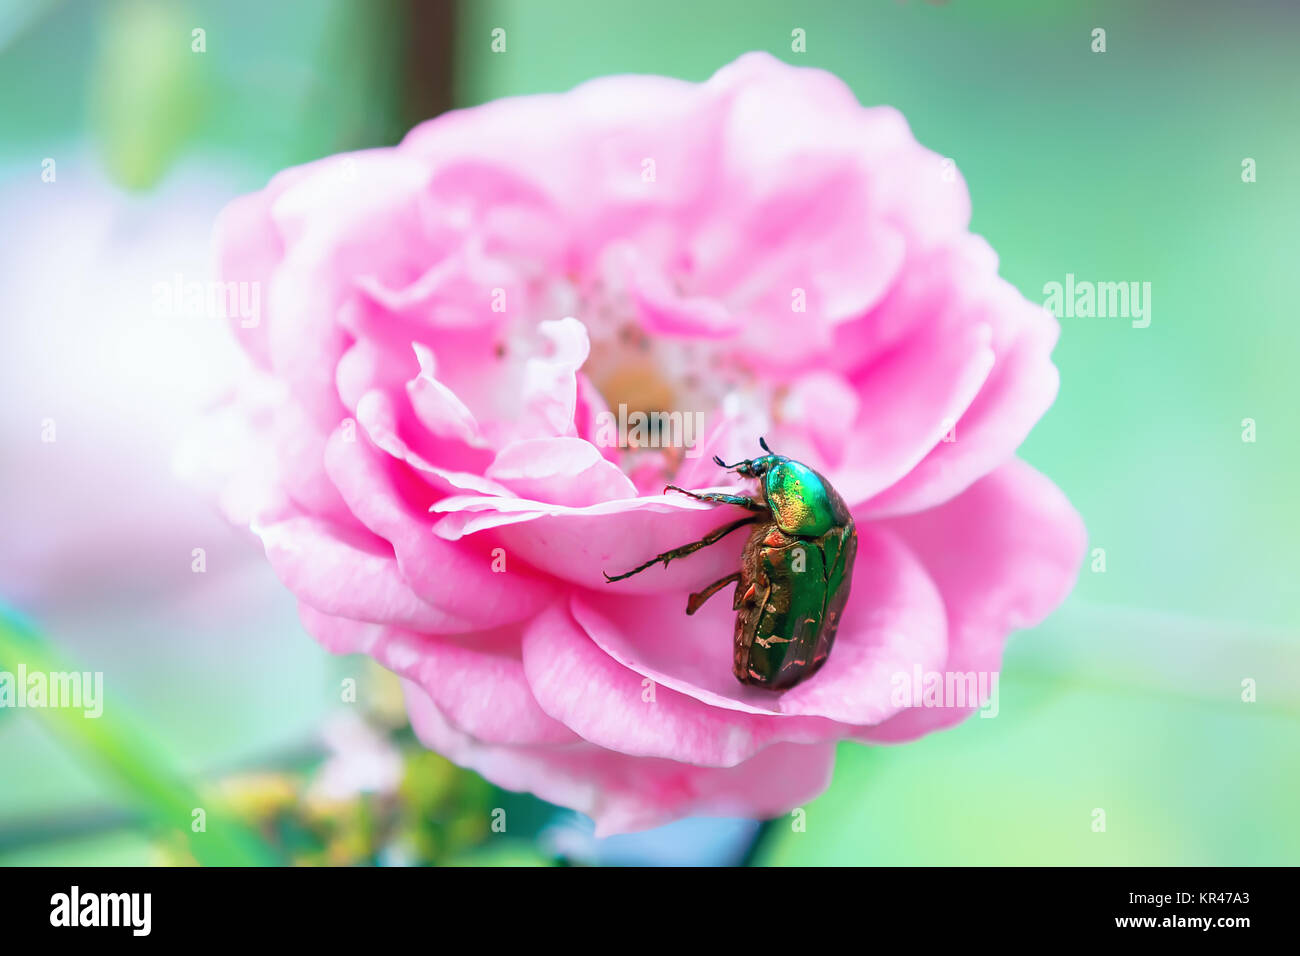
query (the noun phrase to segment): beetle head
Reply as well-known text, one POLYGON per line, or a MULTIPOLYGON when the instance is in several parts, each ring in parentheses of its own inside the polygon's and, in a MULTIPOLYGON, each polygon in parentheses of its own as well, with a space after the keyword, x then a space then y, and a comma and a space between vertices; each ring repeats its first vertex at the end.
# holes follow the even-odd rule
POLYGON ((738 475, 748 478, 760 478, 782 461, 786 460, 783 456, 775 455, 767 445, 765 439, 760 437, 759 441, 760 445, 768 454, 755 458, 728 465, 719 456, 714 456, 713 461, 721 467, 730 470, 734 470, 738 475))

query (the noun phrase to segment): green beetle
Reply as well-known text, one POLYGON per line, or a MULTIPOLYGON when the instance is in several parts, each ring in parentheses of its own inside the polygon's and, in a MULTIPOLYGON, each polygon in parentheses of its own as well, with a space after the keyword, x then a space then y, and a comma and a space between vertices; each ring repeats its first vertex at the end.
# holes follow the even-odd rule
POLYGON ((734 637, 734 674, 740 682, 775 690, 787 689, 813 675, 828 658, 850 590, 858 542, 854 521, 842 498, 822 475, 802 463, 771 452, 764 439, 759 440, 766 455, 729 466, 715 456, 717 465, 760 482, 760 494, 754 498, 728 494, 691 492, 671 485, 666 488, 700 500, 743 507, 755 514, 720 527, 699 541, 665 552, 621 575, 605 575, 608 583, 624 579, 659 563, 692 554, 744 526, 754 525, 743 551, 741 569, 690 595, 685 613, 694 614, 706 600, 731 583, 736 582, 733 607, 737 614, 734 637))

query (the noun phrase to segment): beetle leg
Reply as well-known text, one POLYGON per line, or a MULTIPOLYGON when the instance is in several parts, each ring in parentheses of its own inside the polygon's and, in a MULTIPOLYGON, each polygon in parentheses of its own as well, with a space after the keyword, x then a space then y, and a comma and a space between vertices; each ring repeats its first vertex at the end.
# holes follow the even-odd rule
POLYGON ((761 600, 758 603, 758 615, 755 620, 755 633, 754 642, 765 648, 769 646, 769 640, 757 635, 762 634, 762 622, 766 613, 770 613, 773 609, 768 603, 772 590, 770 580, 766 586, 761 600))
POLYGON ((687 615, 692 615, 711 597, 731 582, 740 582, 741 572, 737 571, 713 583, 704 589, 690 595, 686 611, 687 615))
POLYGON ((672 559, 689 555, 720 540, 726 535, 746 525, 753 523, 759 519, 755 516, 744 518, 718 528, 700 540, 660 554, 629 571, 619 575, 611 576, 604 572, 608 584, 636 574, 661 561, 666 567, 672 559))
POLYGON ((698 493, 689 491, 676 486, 669 485, 665 487, 665 491, 672 490, 701 501, 723 504, 730 504, 739 506, 755 512, 765 512, 769 511, 768 507, 764 504, 746 496, 732 495, 720 493, 698 493))

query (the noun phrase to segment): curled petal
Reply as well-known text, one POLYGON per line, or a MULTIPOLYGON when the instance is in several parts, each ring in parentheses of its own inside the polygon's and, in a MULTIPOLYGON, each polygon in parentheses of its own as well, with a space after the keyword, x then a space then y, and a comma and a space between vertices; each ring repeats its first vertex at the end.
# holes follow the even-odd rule
POLYGON ((578 736, 543 712, 534 699, 524 674, 520 653, 523 626, 515 625, 474 635, 472 639, 459 641, 379 624, 361 622, 322 613, 302 604, 299 615, 308 631, 330 651, 337 654, 364 653, 401 677, 420 685, 454 726, 486 743, 539 746, 547 746, 577 742, 578 736))
POLYGON ((616 466, 603 457, 594 445, 575 436, 516 441, 500 451, 484 475, 522 498, 575 507, 634 497, 637 491, 630 479, 616 466))
POLYGON ((487 443, 480 427, 472 412, 454 392, 436 378, 433 351, 417 343, 413 346, 421 368, 420 374, 405 385, 415 416, 426 429, 435 436, 457 440, 473 447, 485 447, 487 443))
POLYGON ((707 768, 665 759, 632 757, 587 744, 545 750, 485 744, 454 728, 419 686, 407 682, 404 686, 413 726, 423 743, 506 789, 531 792, 543 799, 584 812, 595 820, 597 837, 650 828, 686 815, 769 817, 784 813, 818 795, 829 782, 834 756, 834 744, 773 744, 734 768, 707 768))
MULTIPOLYGON (((578 508, 516 498, 455 496, 438 501, 430 509, 441 516, 434 526, 434 533, 452 542, 492 529, 508 551, 566 581, 603 590, 609 588, 604 575, 622 573, 659 554, 697 540, 748 513, 729 505, 713 509, 676 494, 616 499, 578 508)), ((618 593, 677 592, 701 587, 737 568, 744 534, 738 531, 720 543, 617 584, 618 593)))
POLYGON ((668 282, 660 272, 642 263, 637 263, 633 268, 630 278, 630 290, 632 299, 643 326, 648 332, 668 336, 678 335, 696 338, 725 338, 739 330, 742 324, 740 316, 732 314, 725 304, 712 297, 683 295, 671 288, 668 282))
POLYGON ((1002 282, 995 309, 1001 320, 993 346, 996 356, 993 371, 975 399, 954 424, 948 441, 937 443, 920 463, 896 484, 872 498, 866 505, 867 514, 887 516, 924 510, 949 499, 1008 459, 1056 397, 1060 375, 1049 357, 1060 330, 1054 316, 1024 300, 1008 285, 1002 282))
MULTIPOLYGON (((1008 632, 1034 626, 1063 601, 1074 583, 1086 549, 1086 532, 1081 519, 1058 488, 1031 467, 1015 459, 943 505, 918 514, 881 522, 917 553, 943 594, 950 635, 947 660, 941 669, 948 673, 985 673, 995 680, 1008 632)), ((911 707, 877 727, 862 731, 859 738, 877 742, 901 742, 958 723, 971 713, 972 706, 911 707)))
POLYGON ((525 417, 532 419, 525 427, 536 429, 532 434, 576 435, 574 421, 577 402, 577 372, 586 360, 589 352, 589 344, 585 326, 575 318, 569 317, 561 320, 544 322, 539 325, 540 332, 552 345, 551 356, 529 358, 525 368, 523 386, 525 417))
POLYGON ((654 684, 652 680, 614 660, 594 642, 566 609, 554 606, 529 627, 523 641, 523 660, 528 682, 544 710, 595 744, 627 755, 671 758, 702 766, 733 766, 751 757, 763 747, 777 741, 814 742, 836 738, 838 729, 830 722, 813 719, 784 719, 711 706, 699 699, 654 684))
POLYGON ((372 391, 363 396, 357 405, 357 420, 371 441, 395 460, 405 463, 434 487, 454 493, 468 491, 491 495, 510 496, 510 490, 473 471, 464 471, 436 466, 414 451, 399 434, 398 409, 388 395, 379 391, 372 391))
POLYGON ((254 523, 253 530, 261 538, 271 565, 284 584, 304 603, 324 613, 364 621, 393 624, 433 632, 454 632, 472 628, 472 621, 424 601, 408 584, 388 543, 366 531, 337 526, 313 517, 297 514, 264 524, 254 523))
MULTIPOLYGON (((373 533, 389 543, 408 589, 418 593, 421 599, 471 625, 460 630, 493 627, 527 618, 538 611, 550 597, 551 587, 529 574, 520 562, 507 563, 507 573, 494 572, 492 556, 486 551, 450 543, 431 534, 423 509, 408 503, 402 491, 396 463, 362 441, 347 441, 341 430, 331 437, 326 453, 326 468, 352 512, 373 533)), ((440 627, 418 627, 423 631, 447 631, 440 627)))

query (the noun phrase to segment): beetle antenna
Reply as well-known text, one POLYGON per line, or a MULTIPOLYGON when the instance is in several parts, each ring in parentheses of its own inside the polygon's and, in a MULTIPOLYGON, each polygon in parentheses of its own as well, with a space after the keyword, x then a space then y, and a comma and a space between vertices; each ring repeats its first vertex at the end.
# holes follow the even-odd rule
POLYGON ((744 462, 743 461, 730 465, 726 464, 718 455, 713 456, 713 461, 719 466, 725 469, 734 469, 744 462))
POLYGON ((774 454, 769 447, 766 442, 764 437, 759 437, 759 443, 763 450, 770 454, 774 454))

